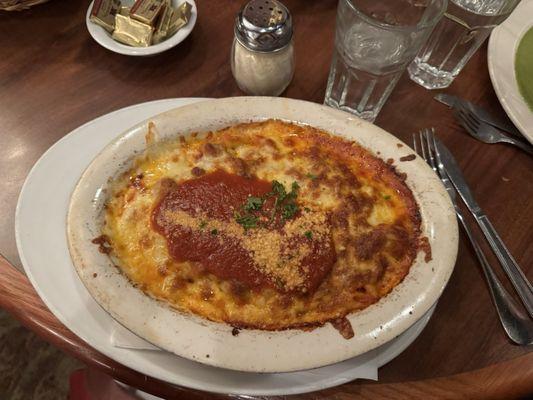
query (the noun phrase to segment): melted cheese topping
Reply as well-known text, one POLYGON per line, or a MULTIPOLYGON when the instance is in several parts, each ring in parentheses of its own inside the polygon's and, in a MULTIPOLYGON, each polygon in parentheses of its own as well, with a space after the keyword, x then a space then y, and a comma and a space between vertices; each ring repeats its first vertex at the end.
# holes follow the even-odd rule
POLYGON ((407 274, 418 250, 420 217, 412 193, 392 167, 356 144, 311 127, 271 120, 259 123, 240 124, 218 131, 154 144, 143 154, 137 157, 131 169, 114 180, 106 209, 103 231, 116 264, 127 277, 144 292, 184 312, 191 312, 214 321, 225 322, 237 327, 248 327, 271 330, 301 327, 318 326, 328 321, 337 321, 353 311, 365 308, 390 292, 407 274), (197 232, 203 229, 237 240, 253 257, 255 263, 265 274, 269 271, 284 282, 284 291, 274 285, 252 286, 238 279, 217 275, 197 261, 178 260, 171 255, 166 237, 154 227, 151 217, 161 200, 162 182, 169 179, 177 183, 187 182, 215 171, 225 171, 232 174, 269 181, 278 180, 288 189, 295 180, 300 186, 297 202, 307 220, 287 222, 283 228, 286 232, 280 237, 278 231, 244 230, 240 225, 201 214, 172 210, 158 216, 164 221, 197 232), (290 291, 303 283, 297 266, 309 251, 304 242, 298 246, 298 257, 283 255, 281 238, 301 236, 305 232, 311 232, 322 239, 330 239, 337 259, 330 270, 312 290, 290 291))

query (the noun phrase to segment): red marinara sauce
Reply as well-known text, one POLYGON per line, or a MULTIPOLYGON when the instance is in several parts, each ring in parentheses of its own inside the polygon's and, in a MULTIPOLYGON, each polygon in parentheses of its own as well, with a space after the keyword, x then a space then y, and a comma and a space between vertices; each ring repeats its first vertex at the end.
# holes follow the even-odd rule
MULTIPOLYGON (((154 229, 165 237, 170 255, 175 260, 179 262, 189 261, 198 263, 207 271, 222 279, 237 281, 251 288, 268 286, 284 290, 258 269, 248 251, 244 249, 239 239, 202 225, 201 216, 222 221, 232 221, 235 217, 235 212, 240 209, 250 196, 259 197, 264 196, 272 191, 272 183, 255 178, 248 178, 218 170, 204 175, 178 183, 168 178, 161 182, 162 187, 159 200, 152 213, 152 224, 154 229), (167 211, 183 211, 193 217, 198 217, 198 227, 188 227, 166 220, 161 216, 167 211)), ((315 290, 330 271, 337 258, 331 240, 326 243, 312 240, 310 254, 302 260, 301 267, 307 270, 305 286, 307 292, 315 290)), ((283 223, 277 218, 269 229, 281 230, 283 223)), ((267 200, 264 205, 264 211, 268 214, 272 209, 274 201, 267 200)), ((293 246, 299 244, 294 242, 286 245, 293 246)))

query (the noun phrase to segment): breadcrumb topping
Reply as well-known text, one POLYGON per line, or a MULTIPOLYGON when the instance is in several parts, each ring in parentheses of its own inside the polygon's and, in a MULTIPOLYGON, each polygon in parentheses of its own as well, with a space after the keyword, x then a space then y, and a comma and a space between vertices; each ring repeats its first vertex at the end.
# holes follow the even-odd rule
POLYGON ((330 227, 326 213, 319 211, 310 211, 303 213, 297 218, 289 221, 279 230, 260 228, 248 231, 234 221, 226 221, 210 218, 204 215, 192 216, 185 211, 167 209, 159 215, 157 223, 162 226, 181 226, 195 231, 216 232, 212 239, 222 243, 229 238, 236 239, 254 262, 254 267, 259 272, 267 276, 270 280, 288 291, 294 290, 299 288, 305 291, 306 281, 309 277, 309 268, 302 268, 302 261, 312 253, 313 248, 321 252, 323 246, 311 246, 315 243, 328 240, 330 233, 330 227))

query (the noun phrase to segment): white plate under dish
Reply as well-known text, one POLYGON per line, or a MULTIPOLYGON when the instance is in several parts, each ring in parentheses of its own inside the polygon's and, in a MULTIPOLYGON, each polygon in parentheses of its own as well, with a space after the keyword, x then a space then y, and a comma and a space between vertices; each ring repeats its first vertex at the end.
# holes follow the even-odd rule
MULTIPOLYGON (((105 48, 116 53, 133 56, 149 56, 161 53, 174 47, 183 41, 192 31, 195 25, 197 18, 197 8, 194 0, 186 0, 192 5, 191 16, 187 24, 172 36, 160 43, 144 47, 135 47, 126 45, 116 41, 110 36, 112 35, 102 27, 89 20, 94 0, 90 4, 86 14, 86 25, 89 33, 95 41, 105 48)), ((178 7, 184 0, 172 0, 173 7, 178 7)), ((135 2, 132 0, 123 0, 121 5, 131 5, 135 2)))
POLYGON ((178 312, 167 305, 148 296, 131 284, 126 276, 114 268, 114 262, 91 242, 100 234, 104 215, 103 211, 109 179, 130 168, 134 156, 146 148, 146 136, 151 125, 157 141, 198 132, 205 132, 248 121, 257 121, 273 118, 309 125, 357 142, 386 159, 398 160, 414 152, 404 144, 398 147, 399 140, 376 126, 344 112, 314 103, 293 99, 269 97, 235 97, 199 102, 157 115, 131 128, 110 144, 96 157, 83 174, 72 195, 67 218, 67 232, 70 252, 81 279, 98 303, 119 322, 137 335, 159 347, 191 360, 218 367, 251 372, 289 372, 321 367, 346 360, 374 349, 399 335, 424 315, 439 297, 453 269, 457 250, 457 225, 449 197, 440 181, 424 161, 418 157, 410 162, 398 162, 396 167, 398 171, 407 175, 406 183, 413 191, 422 218, 421 233, 428 238, 434 259, 427 263, 423 260, 425 254, 419 253, 407 276, 391 293, 365 309, 347 316, 357 335, 346 341, 330 323, 310 331, 295 330, 271 331, 244 329, 235 337, 231 325, 209 321, 196 315, 178 312))
MULTIPOLYGON (((490 77, 497 96, 502 106, 511 120, 529 142, 533 145, 533 112, 526 103, 519 90, 515 74, 515 57, 518 46, 522 37, 533 25, 533 0, 523 0, 506 20, 492 31, 489 41, 487 58, 490 77)), ((533 79, 533 71, 531 71, 531 79, 533 79)))
POLYGON ((65 231, 66 213, 71 193, 83 171, 89 163, 110 141, 130 126, 156 114, 200 100, 196 99, 169 99, 131 106, 100 117, 76 129, 52 146, 37 162, 26 179, 19 198, 16 216, 16 233, 18 250, 26 273, 39 295, 55 316, 73 332, 95 349, 109 357, 139 372, 170 383, 195 389, 228 394, 267 396, 296 394, 319 390, 349 382, 358 376, 358 369, 364 362, 381 366, 393 359, 415 340, 430 318, 433 308, 403 334, 384 345, 368 353, 341 363, 314 370, 279 374, 258 374, 237 372, 207 366, 161 351, 131 350, 114 347, 110 341, 110 333, 114 325, 114 319, 97 304, 84 287, 73 267, 68 250, 65 231))

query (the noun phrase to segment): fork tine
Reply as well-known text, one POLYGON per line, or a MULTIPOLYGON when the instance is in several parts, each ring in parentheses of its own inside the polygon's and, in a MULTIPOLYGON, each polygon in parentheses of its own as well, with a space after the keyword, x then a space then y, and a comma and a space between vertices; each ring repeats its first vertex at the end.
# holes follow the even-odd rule
POLYGON ((440 178, 444 178, 443 164, 442 163, 439 149, 437 145, 437 140, 435 135, 433 133, 432 138, 432 148, 433 148, 437 163, 438 168, 437 168, 440 178))
POLYGON ((430 140, 430 145, 432 149, 432 151, 435 156, 436 161, 437 165, 437 171, 436 171, 440 179, 443 180, 449 179, 449 178, 446 171, 443 167, 443 166, 440 153, 439 148, 437 145, 437 139, 433 129, 433 131, 430 140))
POLYGON ((469 119, 477 125, 481 124, 482 121, 480 120, 478 116, 472 109, 469 104, 460 104, 462 103, 458 104, 459 108, 464 111, 467 116, 468 114, 469 119))
POLYGON ((463 127, 464 126, 466 125, 472 129, 476 129, 474 128, 476 127, 468 117, 468 114, 466 110, 462 109, 457 109, 455 112, 455 116, 459 118, 462 123, 463 127))
POLYGON ((437 149, 435 143, 434 127, 430 129, 425 128, 421 130, 418 134, 414 133, 412 134, 413 140, 413 147, 418 154, 424 159, 437 175, 442 180, 442 175, 439 170, 437 166, 437 162, 433 155, 434 153, 436 156, 437 149))
POLYGON ((430 142, 430 138, 431 134, 434 129, 435 128, 430 128, 432 129, 425 129, 424 131, 425 143, 427 151, 427 155, 428 155, 426 160, 431 167, 434 171, 436 173, 437 173, 437 169, 430 142))
POLYGON ((472 112, 467 108, 463 106, 460 111, 462 112, 464 119, 468 122, 470 126, 476 129, 478 128, 480 124, 479 120, 475 118, 472 112))
POLYGON ((429 138, 430 146, 432 151, 435 156, 436 161, 438 164, 439 160, 438 155, 437 156, 438 149, 436 145, 436 137, 435 132, 433 129, 429 138))
POLYGON ((467 130, 470 134, 475 135, 475 128, 471 126, 470 125, 468 122, 459 111, 455 111, 454 114, 463 128, 467 130))
POLYGON ((416 153, 420 155, 420 151, 417 139, 417 134, 415 133, 412 134, 413 149, 414 149, 416 153))
POLYGON ((427 128, 425 128, 420 131, 420 137, 421 147, 423 155, 423 157, 427 164, 431 167, 430 160, 430 153, 427 144, 427 128))
POLYGON ((421 150, 421 154, 423 159, 427 162, 427 157, 425 148, 424 143, 423 131, 424 133, 425 129, 424 129, 419 132, 419 139, 421 150))

